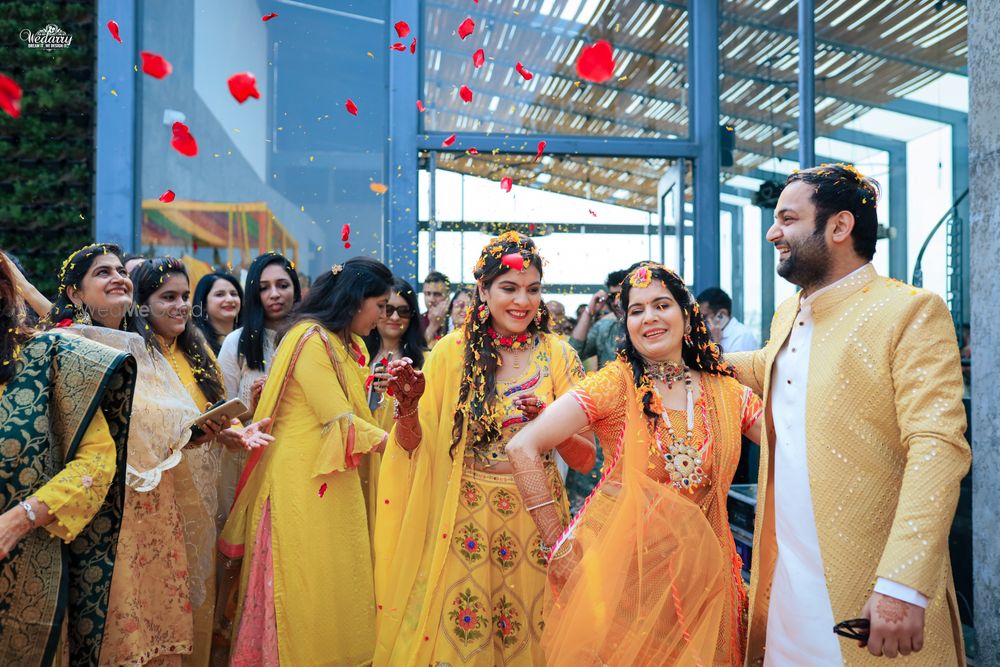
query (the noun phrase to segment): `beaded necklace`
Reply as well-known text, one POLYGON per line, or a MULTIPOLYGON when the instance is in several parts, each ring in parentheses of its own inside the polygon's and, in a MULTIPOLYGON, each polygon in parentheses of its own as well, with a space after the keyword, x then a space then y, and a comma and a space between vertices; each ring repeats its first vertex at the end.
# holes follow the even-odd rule
POLYGON ((677 437, 670 419, 664 410, 663 419, 670 441, 665 448, 658 429, 656 433, 656 446, 664 461, 666 472, 673 486, 691 493, 705 483, 705 475, 702 466, 703 461, 699 446, 694 443, 694 389, 689 367, 684 366, 683 372, 686 394, 686 434, 681 438, 677 437))

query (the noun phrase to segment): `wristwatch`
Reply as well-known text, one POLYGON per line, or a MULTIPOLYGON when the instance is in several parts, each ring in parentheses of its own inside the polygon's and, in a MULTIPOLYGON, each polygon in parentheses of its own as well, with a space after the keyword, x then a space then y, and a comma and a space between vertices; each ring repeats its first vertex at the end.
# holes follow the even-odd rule
POLYGON ((19 505, 26 513, 29 521, 33 527, 35 526, 37 517, 32 507, 29 503, 25 501, 20 501, 19 505))

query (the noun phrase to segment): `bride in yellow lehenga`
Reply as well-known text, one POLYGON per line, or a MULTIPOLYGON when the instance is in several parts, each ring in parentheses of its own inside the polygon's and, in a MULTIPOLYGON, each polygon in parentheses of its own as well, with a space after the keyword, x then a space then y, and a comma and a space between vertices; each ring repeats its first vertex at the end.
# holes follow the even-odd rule
POLYGON ((532 514, 544 539, 555 543, 549 562, 549 578, 554 600, 548 607, 542 643, 548 665, 742 666, 744 657, 746 593, 726 510, 726 497, 740 454, 741 434, 759 439, 760 400, 734 379, 711 340, 695 303, 680 277, 659 265, 643 264, 628 273, 621 295, 627 334, 618 359, 583 381, 513 439, 507 448, 524 503, 536 504, 547 495, 539 458, 569 434, 590 425, 602 443, 609 445, 601 481, 563 535, 552 533, 552 507, 541 507, 532 514))
MULTIPOLYGON (((493 240, 484 249, 474 271, 477 281, 475 302, 462 331, 453 332, 437 342, 420 374, 403 359, 390 363, 397 421, 383 459, 379 478, 375 542, 378 639, 374 663, 378 667, 445 665, 479 667, 540 665, 544 659, 538 642, 542 627, 546 549, 519 495, 503 446, 528 421, 582 378, 582 367, 575 352, 556 336, 547 332, 547 312, 541 298, 541 260, 531 239, 510 231, 493 240)), ((565 495, 552 453, 544 461, 547 495, 541 502, 552 508, 554 520, 560 530, 569 516, 565 495)), ((570 464, 585 471, 594 465, 594 441, 569 436, 559 451, 570 464)))

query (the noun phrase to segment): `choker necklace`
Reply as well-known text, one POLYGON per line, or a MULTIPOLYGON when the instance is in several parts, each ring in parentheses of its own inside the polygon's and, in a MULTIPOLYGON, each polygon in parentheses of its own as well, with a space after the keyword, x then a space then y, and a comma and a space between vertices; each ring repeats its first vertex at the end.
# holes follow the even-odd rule
POLYGON ((652 379, 665 383, 670 390, 674 383, 689 376, 686 376, 687 369, 682 362, 675 362, 671 361, 663 362, 652 362, 644 359, 645 373, 652 379))
POLYGON ((513 359, 512 366, 516 369, 520 369, 520 358, 518 353, 527 349, 531 346, 533 336, 528 331, 514 336, 502 336, 491 327, 486 330, 488 335, 497 349, 513 353, 513 359))
POLYGON ((685 366, 682 371, 686 392, 686 434, 679 439, 675 433, 669 415, 664 411, 662 418, 669 436, 670 442, 665 449, 658 432, 656 438, 656 443, 664 462, 666 472, 673 486, 691 493, 705 483, 705 475, 702 466, 703 461, 699 447, 693 442, 694 418, 694 390, 690 370, 685 366))

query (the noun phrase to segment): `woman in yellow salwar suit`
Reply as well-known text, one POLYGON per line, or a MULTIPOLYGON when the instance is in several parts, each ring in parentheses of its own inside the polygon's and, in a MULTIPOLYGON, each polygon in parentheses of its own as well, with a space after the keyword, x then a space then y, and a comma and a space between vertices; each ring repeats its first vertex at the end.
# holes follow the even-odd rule
MULTIPOLYGON (((518 493, 503 448, 513 433, 582 378, 582 367, 574 350, 547 330, 547 312, 541 300, 541 260, 531 239, 509 232, 492 241, 483 251, 474 271, 478 284, 475 303, 463 330, 447 335, 432 348, 421 374, 404 359, 390 363, 390 387, 396 396, 397 423, 383 459, 379 479, 375 544, 378 639, 374 665, 396 667, 448 664, 484 667, 544 664, 538 641, 542 626, 546 549, 518 493)), ((544 503, 556 508, 559 527, 569 517, 561 479, 550 454, 544 465, 552 489, 544 503)), ((594 441, 572 437, 560 451, 569 463, 586 471, 594 464, 594 441)))
POLYGON ((385 266, 369 258, 354 258, 321 276, 292 316, 291 327, 280 342, 253 420, 272 418, 273 445, 252 453, 237 489, 237 497, 220 539, 220 551, 231 559, 241 558, 240 587, 230 665, 339 666, 367 665, 373 658, 375 635, 374 583, 368 521, 358 471, 361 458, 383 448, 387 434, 375 425, 366 400, 367 359, 362 336, 371 333, 388 299, 393 277, 385 266))
POLYGON ((732 377, 732 370, 725 366, 683 281, 660 265, 644 264, 632 270, 624 281, 621 296, 627 333, 618 359, 581 382, 568 396, 558 401, 507 446, 524 502, 533 504, 545 485, 539 459, 568 434, 589 424, 608 449, 602 479, 562 537, 545 532, 547 507, 533 514, 545 539, 555 540, 548 571, 556 601, 549 607, 542 642, 548 666, 620 665, 741 667, 744 659, 746 594, 726 510, 727 493, 740 455, 741 433, 758 440, 761 401, 732 377))

